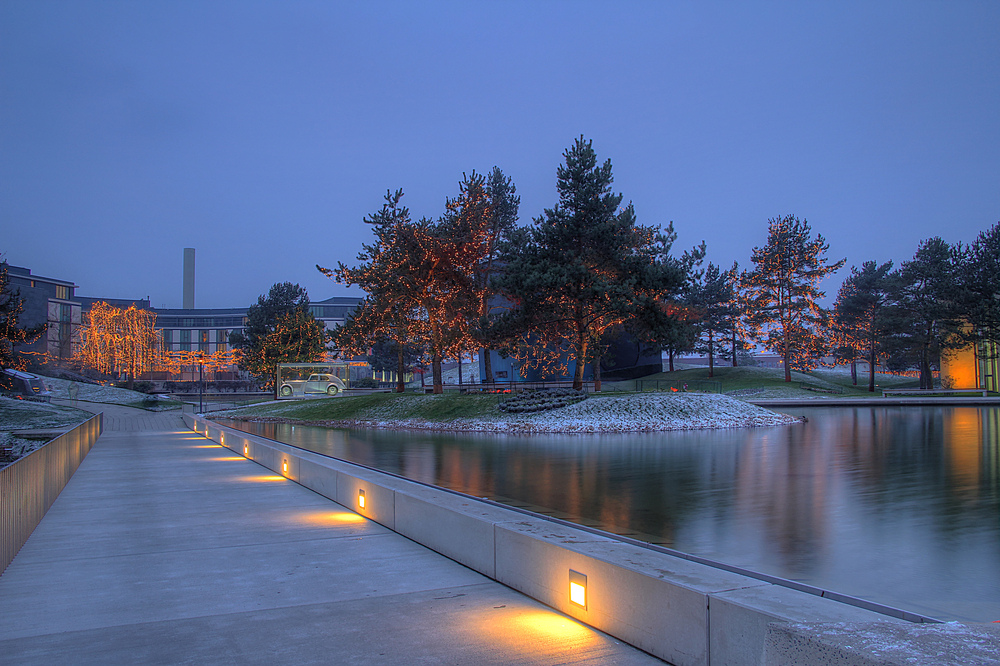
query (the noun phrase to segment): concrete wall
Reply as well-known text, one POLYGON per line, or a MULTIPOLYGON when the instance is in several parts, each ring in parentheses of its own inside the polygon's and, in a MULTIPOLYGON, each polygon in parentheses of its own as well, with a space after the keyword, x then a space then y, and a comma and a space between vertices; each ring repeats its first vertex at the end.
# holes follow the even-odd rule
POLYGON ((77 469, 103 431, 103 414, 98 414, 75 428, 55 438, 26 456, 0 470, 0 574, 9 565, 77 469))
POLYGON ((771 622, 902 622, 885 615, 691 561, 591 532, 299 449, 225 427, 191 414, 184 414, 189 427, 261 465, 446 556, 585 623, 679 666, 707 664, 729 665, 761 663, 771 622), (570 570, 587 577, 587 598, 585 608, 569 600, 570 570), (364 491, 365 507, 358 506, 359 491, 364 491))

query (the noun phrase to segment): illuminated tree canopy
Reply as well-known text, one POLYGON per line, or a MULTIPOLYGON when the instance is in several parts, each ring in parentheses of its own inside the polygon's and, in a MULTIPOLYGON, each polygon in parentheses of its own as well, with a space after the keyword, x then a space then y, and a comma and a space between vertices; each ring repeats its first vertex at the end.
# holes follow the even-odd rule
MULTIPOLYGON (((402 191, 387 192, 382 210, 365 218, 372 227, 375 242, 363 246, 355 268, 340 263, 336 269, 316 267, 327 276, 347 285, 359 285, 369 296, 334 335, 335 345, 344 352, 365 353, 383 340, 391 341, 396 347, 398 377, 404 376, 407 349, 424 348, 431 360, 434 392, 442 392, 441 359, 468 353, 489 341, 483 325, 489 306, 491 261, 496 252, 497 239, 515 220, 517 202, 512 184, 496 168, 489 180, 474 171, 459 183, 459 196, 446 200, 446 213, 436 222, 423 218, 413 223, 407 208, 401 205, 402 191)), ((396 390, 403 390, 401 378, 396 390)))
POLYGON ((789 215, 782 218, 769 219, 768 244, 753 249, 751 257, 756 269, 744 275, 750 296, 748 300, 751 323, 761 331, 759 340, 769 349, 782 356, 786 382, 791 382, 791 368, 810 370, 826 350, 821 328, 825 325, 826 313, 816 302, 826 294, 818 288, 820 280, 843 266, 846 259, 830 264, 825 256, 829 247, 822 235, 813 236, 809 223, 789 215))
POLYGON ((160 339, 155 328, 156 315, 152 312, 132 306, 126 309, 113 307, 105 302, 99 302, 94 304, 85 316, 82 331, 82 344, 76 358, 82 365, 105 374, 126 375, 131 386, 138 375, 153 369, 158 362, 160 339))
POLYGON ((230 336, 230 344, 240 352, 239 366, 252 375, 265 387, 273 390, 276 386, 277 364, 287 362, 310 362, 320 360, 325 353, 327 337, 323 324, 315 319, 308 309, 309 299, 306 290, 298 285, 286 282, 273 285, 266 296, 262 295, 247 311, 247 324, 242 333, 235 333, 230 336))

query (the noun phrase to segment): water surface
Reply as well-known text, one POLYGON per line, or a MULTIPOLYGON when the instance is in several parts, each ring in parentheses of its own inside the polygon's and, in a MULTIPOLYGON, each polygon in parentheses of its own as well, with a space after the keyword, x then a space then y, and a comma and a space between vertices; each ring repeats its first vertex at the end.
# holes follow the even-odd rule
POLYGON ((809 419, 800 425, 765 428, 609 435, 509 435, 383 431, 351 431, 276 424, 230 424, 309 450, 403 475, 416 480, 523 507, 684 551, 943 619, 1000 621, 1000 409, 965 407, 810 407, 783 410, 809 419))

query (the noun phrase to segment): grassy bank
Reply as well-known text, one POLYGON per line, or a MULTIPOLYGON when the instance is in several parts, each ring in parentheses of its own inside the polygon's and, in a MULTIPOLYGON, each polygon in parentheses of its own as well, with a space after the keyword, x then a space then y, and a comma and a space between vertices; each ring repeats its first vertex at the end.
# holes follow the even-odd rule
POLYGON ((213 417, 233 418, 241 420, 273 420, 326 426, 453 430, 491 432, 627 432, 785 425, 796 421, 792 418, 727 396, 692 393, 616 393, 593 396, 583 401, 550 410, 512 413, 500 410, 496 395, 463 395, 455 393, 440 395, 406 394, 381 394, 308 400, 291 403, 275 403, 213 413, 213 417))
POLYGON ((282 403, 269 403, 216 413, 242 418, 269 417, 307 421, 335 421, 416 419, 430 421, 446 421, 457 418, 479 418, 493 415, 499 412, 497 407, 499 400, 496 395, 466 395, 451 393, 440 395, 378 393, 369 395, 314 399, 282 403))
POLYGON ((808 373, 792 372, 792 382, 784 382, 784 370, 771 368, 716 366, 713 377, 708 377, 708 367, 691 367, 670 372, 662 372, 635 380, 606 383, 611 390, 635 390, 636 381, 644 382, 648 388, 656 381, 682 385, 686 383, 693 387, 699 386, 701 382, 713 382, 720 388, 722 393, 748 398, 761 397, 791 397, 814 398, 820 395, 851 397, 881 397, 881 388, 919 388, 918 378, 902 377, 880 373, 876 375, 876 389, 874 393, 867 392, 867 375, 859 373, 857 386, 852 385, 850 373, 840 370, 819 369, 808 373))

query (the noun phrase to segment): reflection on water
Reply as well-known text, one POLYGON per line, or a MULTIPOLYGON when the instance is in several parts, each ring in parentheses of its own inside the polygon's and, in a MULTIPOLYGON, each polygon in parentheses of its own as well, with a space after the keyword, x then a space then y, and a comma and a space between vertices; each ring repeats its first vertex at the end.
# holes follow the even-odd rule
POLYGON ((833 408, 811 407, 791 411, 809 421, 789 427, 616 435, 546 435, 524 436, 382 431, 345 431, 278 424, 232 424, 267 437, 425 482, 513 504, 693 553, 945 619, 1000 621, 1000 408, 833 408))

